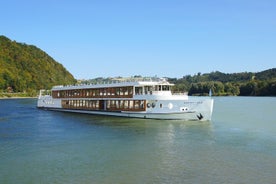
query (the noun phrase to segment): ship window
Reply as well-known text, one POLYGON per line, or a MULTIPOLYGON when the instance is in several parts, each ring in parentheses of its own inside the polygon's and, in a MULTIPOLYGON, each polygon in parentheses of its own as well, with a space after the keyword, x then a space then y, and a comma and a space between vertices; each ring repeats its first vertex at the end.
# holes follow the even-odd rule
POLYGON ((122 89, 121 87, 121 95, 125 96, 128 95, 128 88, 127 87, 123 87, 122 89))
POLYGON ((152 94, 153 88, 155 87, 151 86, 145 86, 145 94, 152 94))
POLYGON ((126 100, 124 102, 124 108, 127 109, 129 108, 129 102, 130 101, 126 100))
POLYGON ((107 88, 106 91, 107 91, 107 95, 110 96, 111 95, 111 91, 110 88, 107 88))
POLYGON ((160 108, 162 108, 162 103, 160 103, 160 108))
POLYGON ((119 96, 120 94, 120 88, 116 88, 116 96, 119 96))
POLYGON ((129 108, 132 109, 134 108, 134 105, 132 100, 130 101, 129 102, 129 108))
POLYGON ((156 85, 155 87, 155 91, 161 91, 162 90, 162 86, 160 85, 156 85))
POLYGON ((141 87, 135 87, 135 94, 138 95, 142 95, 142 92, 143 88, 141 87))
POLYGON ((95 89, 95 96, 99 96, 99 89, 95 89))
POLYGON ((169 91, 169 89, 170 89, 168 85, 163 85, 162 87, 162 91, 169 91))
POLYGON ((109 91, 110 91, 110 95, 114 96, 115 94, 115 89, 114 88, 110 88, 109 91))
POLYGON ((133 93, 133 88, 131 87, 129 87, 129 94, 132 95, 133 93))

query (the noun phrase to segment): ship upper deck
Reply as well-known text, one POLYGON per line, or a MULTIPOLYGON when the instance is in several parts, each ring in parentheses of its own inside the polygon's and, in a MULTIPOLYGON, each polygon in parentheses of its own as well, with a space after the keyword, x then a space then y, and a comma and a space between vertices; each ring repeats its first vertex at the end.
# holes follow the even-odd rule
MULTIPOLYGON (((64 85, 55 86, 51 89, 54 91, 58 90, 64 90, 83 89, 93 89, 98 88, 96 89, 103 88, 122 87, 128 87, 132 86, 133 87, 137 87, 142 86, 140 87, 147 86, 167 86, 168 89, 169 87, 175 85, 170 83, 164 79, 160 78, 156 79, 137 79, 129 78, 127 79, 117 79, 110 82, 93 84, 82 84, 72 85, 62 86, 64 85)), ((165 87, 160 87, 163 88, 165 87)))

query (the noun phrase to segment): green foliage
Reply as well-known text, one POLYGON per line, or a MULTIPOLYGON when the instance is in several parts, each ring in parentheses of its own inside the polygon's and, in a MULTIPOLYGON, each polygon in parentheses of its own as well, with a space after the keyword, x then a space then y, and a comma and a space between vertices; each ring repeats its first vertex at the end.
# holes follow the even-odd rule
POLYGON ((0 36, 0 91, 5 92, 21 92, 32 91, 31 95, 35 89, 35 91, 43 88, 48 89, 54 85, 67 84, 72 84, 76 82, 74 78, 61 64, 57 62, 42 50, 34 46, 22 43, 18 43, 9 39, 4 36, 0 36))
POLYGON ((257 73, 247 72, 228 74, 222 73, 217 71, 207 74, 201 74, 199 73, 193 76, 189 75, 185 76, 180 79, 172 78, 168 80, 175 84, 173 91, 188 91, 190 95, 208 95, 209 90, 211 89, 214 95, 219 96, 224 95, 239 96, 237 95, 244 96, 276 96, 276 68, 272 69, 267 70, 257 73))
POLYGON ((272 79, 274 80, 258 81, 251 81, 247 83, 242 84, 240 87, 240 95, 243 96, 276 96, 276 79, 272 79))
MULTIPOLYGON (((175 78, 167 78, 169 82, 175 84, 172 89, 173 92, 187 92, 191 95, 198 96, 204 96, 209 95, 209 90, 211 89, 213 95, 218 96, 276 96, 276 68, 256 73, 248 72, 236 73, 230 74, 226 74, 219 72, 213 72, 208 74, 204 74, 198 73, 195 76, 187 75, 179 79, 175 78)), ((79 81, 79 83, 94 83, 108 83, 114 81, 116 78, 104 78, 101 77, 97 78, 83 81, 79 81)), ((140 76, 134 76, 134 77, 144 78, 140 76)), ((116 79, 122 78, 121 77, 117 77, 116 79)))

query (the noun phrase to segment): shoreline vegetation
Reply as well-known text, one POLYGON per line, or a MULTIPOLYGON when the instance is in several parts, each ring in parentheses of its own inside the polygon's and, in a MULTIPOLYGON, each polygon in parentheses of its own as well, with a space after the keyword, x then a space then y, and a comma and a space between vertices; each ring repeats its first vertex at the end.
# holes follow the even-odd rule
POLYGON ((0 93, 0 99, 11 99, 26 98, 37 98, 37 95, 34 96, 27 93, 0 93))
MULTIPOLYGON (((165 77, 170 83, 175 84, 172 89, 172 92, 176 93, 181 92, 187 92, 191 96, 208 96, 211 89, 213 96, 276 96, 276 68, 272 68, 264 71, 254 73, 250 72, 232 73, 233 74, 223 73, 218 71, 204 74, 198 73, 194 75, 187 75, 180 78, 169 78, 165 77)), ((124 77, 108 78, 104 78, 100 77, 93 79, 87 80, 83 80, 77 81, 82 84, 108 83, 114 81, 120 81, 124 77)), ((130 78, 146 79, 150 77, 145 77, 138 75, 137 75, 130 78)))
MULTIPOLYGON (((107 83, 116 80, 122 79, 124 77, 107 78, 99 77, 94 79, 84 80, 76 80, 70 72, 62 65, 55 60, 45 52, 35 46, 10 40, 9 38, 0 35, 0 98, 34 98, 38 96, 40 89, 50 89, 56 85, 90 84, 101 83, 107 83)), ((187 92, 191 96, 208 96, 210 88, 212 91, 213 96, 276 96, 276 67, 259 72, 224 73, 217 71, 202 74, 199 72, 193 75, 186 75, 181 78, 172 78, 164 77, 171 83, 175 84, 172 89, 172 92, 187 92)), ((150 78, 139 75, 135 75, 130 78, 150 78)))
MULTIPOLYGON (((225 74, 220 72, 214 72, 200 75, 200 73, 193 75, 195 76, 187 75, 179 79, 175 78, 165 78, 171 83, 175 84, 172 89, 172 93, 183 92, 187 92, 191 96, 208 96, 211 89, 212 93, 212 96, 269 96, 276 97, 276 68, 271 69, 256 73, 249 72, 229 74, 225 74)), ((38 98, 40 88, 34 89, 27 89, 23 92, 17 91, 13 88, 9 86, 7 89, 0 89, 0 99, 15 98, 38 98)), ((75 85, 91 84, 104 83, 108 83, 124 79, 123 77, 107 78, 100 77, 95 79, 83 80, 78 80, 75 85)), ((149 77, 143 77, 139 75, 130 78, 137 79, 149 79, 149 77)), ((51 89, 51 87, 48 87, 47 90, 51 89)), ((59 83, 55 84, 58 85, 59 83)))

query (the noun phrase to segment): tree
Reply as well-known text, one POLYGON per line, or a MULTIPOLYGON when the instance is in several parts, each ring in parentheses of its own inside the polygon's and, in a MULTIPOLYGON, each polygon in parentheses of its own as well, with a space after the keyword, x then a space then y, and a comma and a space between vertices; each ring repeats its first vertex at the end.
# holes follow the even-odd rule
POLYGON ((247 83, 242 85, 240 88, 240 95, 243 96, 249 96, 256 95, 257 85, 258 84, 254 81, 251 81, 247 83))
POLYGON ((237 96, 240 94, 240 90, 238 85, 232 85, 234 84, 227 82, 229 83, 227 83, 223 86, 225 86, 225 91, 226 95, 237 96))
POLYGON ((74 84, 76 81, 72 75, 59 63, 57 62, 46 53, 40 49, 34 46, 21 43, 17 43, 16 41, 12 41, 7 38, 3 36, 0 36, 0 90, 13 89, 14 92, 21 92, 26 91, 37 90, 41 88, 50 88, 54 85, 59 85, 74 84))

